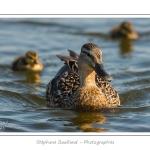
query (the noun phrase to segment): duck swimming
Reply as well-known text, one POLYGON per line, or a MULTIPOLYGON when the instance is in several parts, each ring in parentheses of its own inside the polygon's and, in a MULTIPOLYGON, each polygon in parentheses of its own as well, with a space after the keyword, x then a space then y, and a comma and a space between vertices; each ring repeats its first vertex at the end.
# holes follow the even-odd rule
POLYGON ((118 93, 115 90, 109 83, 112 79, 105 71, 103 66, 102 53, 100 49, 97 45, 91 43, 87 43, 82 46, 80 55, 79 56, 74 52, 70 50, 69 49, 70 56, 65 56, 57 55, 61 60, 65 62, 64 66, 59 70, 55 77, 51 80, 47 86, 46 93, 46 98, 47 106, 50 107, 61 107, 63 108, 70 107, 74 109, 79 110, 91 111, 98 110, 105 107, 112 107, 120 105, 120 101, 118 93))
POLYGON ((21 56, 20 56, 13 61, 12 65, 12 69, 15 71, 28 71, 26 70, 31 71, 42 71, 43 67, 42 63, 39 61, 38 56, 38 55, 35 51, 31 50, 29 51, 27 51, 25 55, 21 56))
POLYGON ((130 22, 124 21, 126 22, 122 22, 120 25, 113 27, 113 28, 110 32, 110 37, 113 39, 119 39, 126 38, 132 40, 133 40, 138 38, 138 34, 135 30, 133 26, 130 22))

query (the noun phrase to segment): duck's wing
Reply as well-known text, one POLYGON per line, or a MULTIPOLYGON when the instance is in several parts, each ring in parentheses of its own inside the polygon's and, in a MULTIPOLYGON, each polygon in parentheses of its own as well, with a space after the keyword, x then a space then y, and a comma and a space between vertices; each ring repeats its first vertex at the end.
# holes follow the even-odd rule
MULTIPOLYGON (((77 74, 78 70, 78 66, 77 64, 79 55, 73 51, 72 50, 68 50, 69 54, 69 56, 55 55, 62 61, 64 61, 64 65, 57 73, 55 77, 51 80, 47 86, 46 92, 46 96, 47 106, 52 106, 57 105, 59 106, 64 104, 63 100, 62 103, 61 105, 58 101, 61 101, 61 99, 65 99, 65 94, 63 93, 67 93, 69 94, 75 90, 79 85, 79 78, 77 74), (55 101, 57 102, 54 102, 55 101)), ((68 102, 68 106, 69 104, 71 102, 68 102)))
POLYGON ((67 56, 57 55, 58 58, 62 60, 60 61, 64 61, 64 62, 67 66, 69 68, 73 71, 77 72, 78 70, 78 62, 71 57, 72 56, 67 56))
POLYGON ((58 107, 67 108, 72 107, 72 105, 73 101, 71 97, 75 92, 79 86, 80 84, 79 79, 79 75, 71 70, 70 68, 69 70, 65 72, 59 77, 58 76, 52 79, 47 86, 46 93, 46 102, 48 107, 58 107))
MULTIPOLYGON (((69 56, 56 55, 61 61, 65 61, 64 62, 67 66, 63 69, 68 69, 69 68, 73 71, 78 72, 78 61, 79 55, 73 51, 72 50, 68 50, 69 54, 69 56)), ((63 71, 62 73, 64 73, 63 71)))
POLYGON ((73 51, 68 49, 69 54, 74 60, 78 61, 79 55, 73 51))

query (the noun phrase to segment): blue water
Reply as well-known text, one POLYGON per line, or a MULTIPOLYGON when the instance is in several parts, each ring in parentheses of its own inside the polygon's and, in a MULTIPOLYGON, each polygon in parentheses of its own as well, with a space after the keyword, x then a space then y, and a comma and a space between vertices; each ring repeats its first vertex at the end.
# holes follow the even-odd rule
POLYGON ((0 83, 0 131, 3 132, 82 132, 148 132, 150 131, 149 123, 150 125, 150 64, 150 18, 1 18, 0 21, 0 83), (115 109, 111 109, 105 112, 77 112, 72 110, 54 109, 46 107, 45 96, 46 87, 49 81, 52 79, 63 64, 55 55, 58 54, 68 55, 67 49, 71 49, 79 53, 83 44, 88 42, 96 43, 102 49, 105 69, 114 79, 111 83, 120 95, 121 102, 121 106, 115 109), (31 76, 27 74, 11 71, 11 62, 18 56, 23 54, 28 50, 37 50, 40 59, 44 65, 44 70, 39 74, 34 74, 31 76), (139 39, 132 42, 132 50, 123 50, 119 42, 107 39, 101 35, 107 35, 112 27, 126 20, 131 22, 140 36, 139 39))

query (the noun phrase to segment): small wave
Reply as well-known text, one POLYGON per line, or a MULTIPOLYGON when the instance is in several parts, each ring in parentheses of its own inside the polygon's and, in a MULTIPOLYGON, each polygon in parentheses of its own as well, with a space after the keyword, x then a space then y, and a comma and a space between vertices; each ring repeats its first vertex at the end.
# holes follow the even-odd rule
POLYGON ((144 33, 140 32, 139 35, 141 37, 146 36, 150 36, 150 31, 146 31, 148 32, 142 32, 144 33))
POLYGON ((96 37, 102 38, 106 40, 109 39, 109 35, 105 34, 106 33, 96 32, 87 32, 80 31, 73 33, 76 35, 83 35, 84 37, 84 35, 96 37))
POLYGON ((4 90, 0 90, 0 94, 3 98, 0 103, 0 108, 3 109, 16 109, 32 107, 45 106, 45 100, 41 97, 38 95, 38 96, 34 94, 28 93, 21 93, 9 91, 4 90))
POLYGON ((46 27, 53 26, 57 27, 55 26, 59 27, 70 28, 74 28, 72 26, 66 25, 61 24, 52 22, 47 22, 41 21, 43 22, 32 20, 33 21, 29 20, 14 20, 16 21, 10 20, 9 21, 7 20, 6 19, 5 23, 8 22, 6 23, 20 24, 28 25, 32 25, 36 26, 34 25, 39 26, 48 26, 46 27))
POLYGON ((127 107, 133 107, 131 108, 145 106, 147 107, 148 106, 150 102, 148 98, 147 100, 148 95, 149 97, 150 87, 142 87, 144 88, 131 90, 130 89, 127 91, 121 94, 120 93, 121 105, 127 107))

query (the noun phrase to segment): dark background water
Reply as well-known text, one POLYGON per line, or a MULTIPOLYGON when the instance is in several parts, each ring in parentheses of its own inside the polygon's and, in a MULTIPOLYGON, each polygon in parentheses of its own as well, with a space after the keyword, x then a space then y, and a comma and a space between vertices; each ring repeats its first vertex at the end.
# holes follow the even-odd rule
POLYGON ((26 131, 35 132, 82 132, 86 131, 119 132, 150 132, 150 47, 150 18, 1 18, 0 21, 0 132, 22 132, 26 131), (105 112, 77 112, 70 110, 57 109, 47 108, 45 101, 45 92, 47 84, 54 76, 63 64, 55 55, 58 54, 68 55, 67 49, 70 49, 80 53, 81 46, 88 42, 96 43, 101 49, 103 53, 104 66, 107 71, 114 79, 111 83, 120 95, 121 102, 121 106, 116 109, 111 109, 105 112), (39 74, 34 74, 30 75, 25 73, 13 72, 11 69, 11 64, 15 57, 23 54, 28 50, 35 50, 38 52, 40 60, 42 61, 45 67, 43 71, 39 74), (123 21, 128 21, 132 22, 135 28, 140 35, 139 39, 132 42, 132 50, 125 49, 121 47, 119 41, 113 41, 106 38, 111 28, 123 21))

